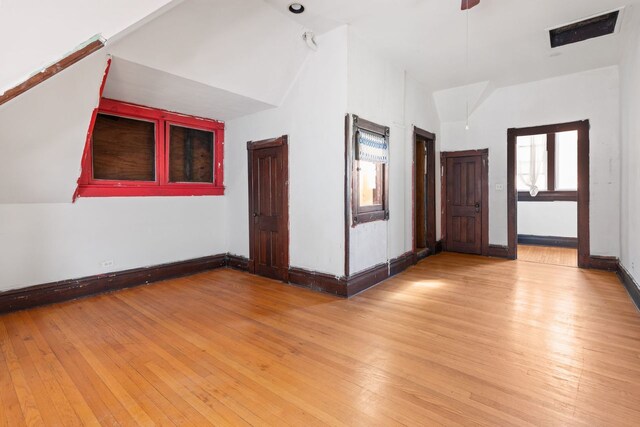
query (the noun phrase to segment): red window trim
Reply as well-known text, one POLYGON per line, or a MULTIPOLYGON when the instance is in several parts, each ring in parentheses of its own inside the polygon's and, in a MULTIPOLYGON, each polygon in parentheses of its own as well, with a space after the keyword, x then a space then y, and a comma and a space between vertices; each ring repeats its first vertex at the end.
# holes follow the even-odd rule
POLYGON ((82 171, 78 184, 77 195, 81 197, 119 197, 142 196, 193 196, 224 195, 223 173, 224 141, 224 122, 176 113, 110 99, 102 98, 98 108, 93 114, 89 128, 91 133, 98 113, 113 115, 140 120, 155 122, 156 132, 155 136, 156 144, 156 181, 127 181, 97 180, 93 179, 93 171, 91 149, 91 137, 88 136, 82 161, 82 171), (213 132, 214 136, 214 164, 213 183, 175 183, 169 182, 169 145, 167 140, 168 130, 171 124, 213 132))

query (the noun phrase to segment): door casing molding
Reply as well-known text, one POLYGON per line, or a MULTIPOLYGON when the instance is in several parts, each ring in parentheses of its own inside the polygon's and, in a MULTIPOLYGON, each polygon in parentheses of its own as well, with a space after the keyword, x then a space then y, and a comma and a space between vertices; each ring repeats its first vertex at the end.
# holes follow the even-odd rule
POLYGON ((518 136, 524 136, 555 133, 574 130, 578 130, 578 195, 577 200, 578 220, 578 267, 587 268, 597 265, 597 261, 592 259, 590 252, 590 229, 589 225, 590 217, 589 205, 590 197, 589 166, 590 138, 589 134, 590 128, 589 120, 523 128, 512 128, 507 130, 507 169, 508 213, 507 217, 508 225, 508 258, 517 259, 517 208, 518 198, 516 182, 517 176, 517 161, 516 144, 518 136))

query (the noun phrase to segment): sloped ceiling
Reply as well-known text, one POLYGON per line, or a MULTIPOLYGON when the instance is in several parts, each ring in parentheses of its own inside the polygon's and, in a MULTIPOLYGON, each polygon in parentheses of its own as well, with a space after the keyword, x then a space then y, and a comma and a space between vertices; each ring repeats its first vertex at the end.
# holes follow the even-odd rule
POLYGON ((30 75, 59 60, 84 42, 97 35, 109 40, 125 34, 179 4, 183 0, 64 0, 48 1, 26 0, 1 0, 0 5, 0 71, 0 94, 8 89, 27 79, 30 75))
MULTIPOLYGON (((117 58, 217 89, 273 106, 281 104, 310 50, 302 40, 303 27, 275 10, 260 0, 188 0, 109 47, 109 51, 117 58)), ((117 90, 115 82, 109 90, 117 90)))
POLYGON ((471 115, 474 111, 494 89, 490 81, 486 81, 460 87, 434 92, 433 97, 441 122, 465 121, 467 112, 471 115))
POLYGON ((100 50, 0 107, 0 203, 41 203, 70 202, 72 198, 80 172, 80 164, 92 112, 98 102, 100 87, 107 59, 104 50, 100 50))
POLYGON ((122 59, 118 57, 113 57, 104 93, 104 97, 177 112, 224 121, 261 111, 274 106, 269 104, 224 90, 122 59))

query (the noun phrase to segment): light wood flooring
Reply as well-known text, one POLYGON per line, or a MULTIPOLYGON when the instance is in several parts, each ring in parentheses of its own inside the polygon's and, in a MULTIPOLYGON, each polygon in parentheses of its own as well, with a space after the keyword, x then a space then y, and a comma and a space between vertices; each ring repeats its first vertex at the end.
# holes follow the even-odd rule
POLYGON ((0 425, 245 425, 485 425, 489 426, 612 425, 640 426, 640 314, 613 273, 455 254, 442 254, 427 259, 403 273, 348 301, 228 269, 223 269, 72 302, 0 316, 0 425))
POLYGON ((520 261, 525 261, 545 264, 549 264, 572 267, 577 267, 577 249, 572 248, 552 247, 533 245, 518 245, 518 251, 517 256, 520 261))

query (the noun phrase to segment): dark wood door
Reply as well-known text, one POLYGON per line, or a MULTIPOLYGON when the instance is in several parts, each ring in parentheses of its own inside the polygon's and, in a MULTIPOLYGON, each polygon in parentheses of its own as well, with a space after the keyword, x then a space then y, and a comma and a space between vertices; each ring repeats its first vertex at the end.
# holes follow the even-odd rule
POLYGON ((426 140, 417 140, 416 144, 415 173, 415 246, 418 251, 427 248, 427 170, 426 140))
POLYGON ((446 195, 447 199, 446 214, 446 249, 450 251, 477 254, 482 254, 483 229, 482 225, 483 191, 483 169, 482 164, 483 158, 479 155, 460 157, 446 157, 446 195))
POLYGON ((250 253, 249 270, 253 273, 285 281, 288 279, 289 256, 288 251, 288 167, 287 145, 286 136, 272 140, 249 143, 249 200, 250 230, 250 253))

